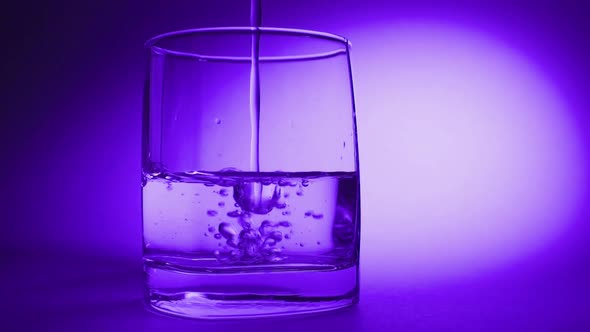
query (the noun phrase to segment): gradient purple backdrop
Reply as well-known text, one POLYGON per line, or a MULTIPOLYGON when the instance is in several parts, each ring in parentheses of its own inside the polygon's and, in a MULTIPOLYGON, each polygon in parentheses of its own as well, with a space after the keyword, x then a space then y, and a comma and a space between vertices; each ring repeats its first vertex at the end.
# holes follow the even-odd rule
POLYGON ((5 182, 1 236, 8 296, 19 299, 5 302, 4 318, 34 315, 38 318, 5 321, 53 330, 92 328, 193 329, 207 330, 283 328, 297 330, 323 325, 342 326, 363 330, 389 327, 409 331, 451 330, 582 331, 590 328, 584 305, 590 293, 589 169, 590 127, 588 12, 583 1, 499 1, 486 4, 474 1, 265 1, 264 25, 322 30, 347 36, 353 43, 352 57, 359 126, 363 203, 361 259, 361 303, 354 310, 303 319, 215 325, 162 318, 146 313, 141 305, 140 137, 142 88, 146 56, 141 44, 151 36, 168 31, 195 27, 247 25, 249 4, 243 1, 205 1, 56 2, 31 4, 5 12, 3 31, 14 31, 3 53, 3 119, 2 124, 5 182))

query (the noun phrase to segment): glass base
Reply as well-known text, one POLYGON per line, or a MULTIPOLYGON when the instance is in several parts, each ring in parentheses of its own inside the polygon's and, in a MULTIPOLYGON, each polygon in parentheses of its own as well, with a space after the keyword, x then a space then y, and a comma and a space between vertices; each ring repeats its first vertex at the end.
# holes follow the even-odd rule
POLYGON ((324 265, 293 266, 268 269, 260 268, 253 271, 242 268, 238 270, 232 269, 198 271, 182 271, 178 269, 145 262, 145 268, 147 281, 146 300, 150 307, 161 313, 191 318, 210 319, 247 318, 294 315, 327 311, 343 308, 358 302, 357 266, 340 269, 334 269, 324 265))

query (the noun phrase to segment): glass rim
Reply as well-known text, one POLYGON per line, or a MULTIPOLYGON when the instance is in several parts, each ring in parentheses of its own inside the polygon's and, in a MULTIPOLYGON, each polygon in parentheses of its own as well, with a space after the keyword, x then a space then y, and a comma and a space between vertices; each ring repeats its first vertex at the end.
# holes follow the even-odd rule
POLYGON ((258 31, 271 34, 285 36, 308 37, 335 42, 342 44, 345 47, 326 52, 314 53, 309 53, 301 55, 275 56, 261 56, 258 61, 265 62, 275 62, 323 59, 332 57, 341 54, 347 54, 352 43, 345 37, 335 34, 311 30, 291 28, 263 27, 237 26, 235 27, 207 27, 173 31, 157 35, 147 40, 144 44, 144 48, 151 50, 160 55, 169 55, 188 58, 192 58, 204 61, 243 62, 251 62, 251 56, 223 56, 202 54, 195 52, 190 52, 176 51, 168 48, 157 46, 158 43, 171 38, 195 35, 200 35, 213 34, 254 32, 258 31))

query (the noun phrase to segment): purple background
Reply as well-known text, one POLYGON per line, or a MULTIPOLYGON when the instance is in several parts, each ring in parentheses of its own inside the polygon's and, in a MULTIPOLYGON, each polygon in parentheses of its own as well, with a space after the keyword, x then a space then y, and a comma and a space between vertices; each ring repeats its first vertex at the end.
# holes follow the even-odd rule
POLYGON ((475 1, 266 1, 264 25, 316 29, 344 35, 353 40, 353 69, 357 95, 363 197, 361 302, 357 307, 336 313, 304 318, 222 323, 196 322, 162 317, 146 312, 141 303, 140 139, 141 97, 146 58, 141 43, 155 34, 192 27, 247 25, 249 4, 243 1, 61 1, 21 4, 4 11, 3 30, 14 33, 4 43, 2 80, 4 181, 1 238, 4 294, 1 323, 38 329, 59 330, 179 329, 184 330, 299 330, 319 327, 364 330, 397 329, 407 331, 525 331, 584 331, 590 329, 585 305, 590 295, 589 200, 590 100, 587 94, 590 52, 588 12, 583 1, 497 1, 486 4, 475 1))

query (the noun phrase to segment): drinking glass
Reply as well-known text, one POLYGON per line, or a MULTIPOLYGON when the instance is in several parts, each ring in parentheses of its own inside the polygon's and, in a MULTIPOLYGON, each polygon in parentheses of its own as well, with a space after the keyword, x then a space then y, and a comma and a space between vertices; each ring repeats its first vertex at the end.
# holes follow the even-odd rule
POLYGON ((236 27, 195 29, 164 34, 149 40, 145 46, 150 55, 144 96, 142 168, 143 255, 147 303, 155 310, 179 316, 199 318, 224 318, 284 315, 331 310, 357 303, 359 294, 358 275, 360 229, 358 153, 350 59, 350 45, 348 39, 330 34, 296 29, 236 27), (251 107, 252 37, 259 38, 259 114, 254 116, 251 107))

